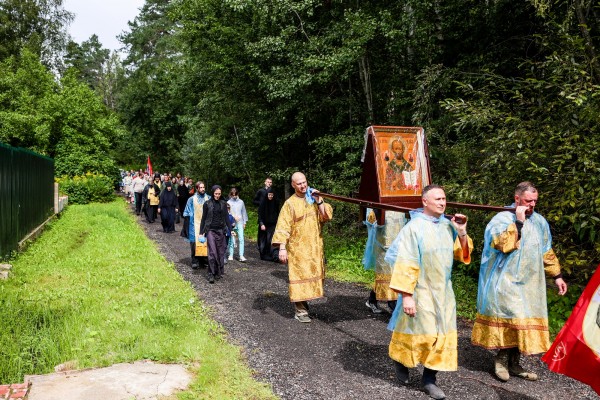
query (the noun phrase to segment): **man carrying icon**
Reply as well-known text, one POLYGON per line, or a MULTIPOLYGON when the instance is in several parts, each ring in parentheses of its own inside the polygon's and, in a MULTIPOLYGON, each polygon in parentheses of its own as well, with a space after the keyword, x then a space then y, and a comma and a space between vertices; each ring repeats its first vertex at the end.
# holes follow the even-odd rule
POLYGON ((396 307, 388 326, 393 332, 389 347, 389 355, 394 361, 397 377, 401 384, 407 385, 409 381, 409 369, 421 364, 424 368, 421 384, 424 391, 433 399, 445 399, 445 394, 436 384, 436 375, 438 371, 457 371, 457 346, 456 305, 450 277, 454 259, 469 265, 473 244, 466 231, 467 222, 465 215, 457 214, 450 221, 445 217, 446 199, 444 190, 441 186, 432 184, 425 187, 422 192, 422 208, 410 212, 410 221, 404 226, 386 254, 386 261, 394 267, 390 284, 390 288, 400 294, 399 298, 400 304, 396 307))
POLYGON ((514 196, 515 213, 504 211, 493 217, 486 227, 479 279, 477 306, 477 315, 472 334, 472 343, 485 348, 499 350, 494 360, 495 374, 501 381, 508 381, 511 375, 530 380, 537 380, 537 374, 523 369, 519 362, 520 354, 536 354, 546 352, 550 347, 546 298, 546 277, 553 279, 558 288, 558 293, 563 296, 568 288, 562 277, 559 262, 552 248, 552 239, 549 225, 545 218, 533 211, 538 199, 538 191, 531 182, 523 182, 517 185, 514 196))

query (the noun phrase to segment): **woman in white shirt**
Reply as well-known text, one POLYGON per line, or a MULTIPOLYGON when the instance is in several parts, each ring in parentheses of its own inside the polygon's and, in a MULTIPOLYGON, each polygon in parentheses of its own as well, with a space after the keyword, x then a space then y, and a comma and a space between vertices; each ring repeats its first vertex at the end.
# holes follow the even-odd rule
POLYGON ((235 220, 235 226, 232 231, 236 234, 231 239, 228 246, 228 260, 233 260, 235 236, 239 241, 239 261, 244 262, 247 260, 244 256, 244 229, 247 222, 248 218, 244 202, 239 197, 239 190, 235 187, 230 190, 228 203, 230 206, 231 214, 235 220))

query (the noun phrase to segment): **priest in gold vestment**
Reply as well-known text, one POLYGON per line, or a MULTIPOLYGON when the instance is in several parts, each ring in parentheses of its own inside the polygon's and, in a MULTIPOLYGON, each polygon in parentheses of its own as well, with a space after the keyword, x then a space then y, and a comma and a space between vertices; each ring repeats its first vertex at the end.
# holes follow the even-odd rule
POLYGON ((311 322, 308 312, 308 306, 307 301, 323 297, 324 293, 323 286, 325 275, 324 255, 322 233, 321 229, 324 223, 331 220, 333 212, 331 205, 324 203, 323 199, 318 195, 318 191, 308 187, 306 177, 301 172, 297 172, 292 175, 291 183, 295 193, 284 203, 279 216, 272 241, 272 245, 279 248, 279 260, 283 263, 287 263, 289 272, 289 289, 290 301, 295 305, 295 319, 301 322, 311 322))

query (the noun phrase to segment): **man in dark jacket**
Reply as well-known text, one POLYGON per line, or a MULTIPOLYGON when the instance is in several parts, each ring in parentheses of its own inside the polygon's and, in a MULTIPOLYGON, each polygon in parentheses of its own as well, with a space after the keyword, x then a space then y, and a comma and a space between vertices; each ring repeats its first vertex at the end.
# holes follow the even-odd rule
POLYGON ((272 184, 272 180, 270 177, 266 177, 265 182, 264 181, 265 187, 258 190, 253 200, 253 204, 257 206, 257 208, 265 197, 266 197, 267 189, 271 188, 272 184))

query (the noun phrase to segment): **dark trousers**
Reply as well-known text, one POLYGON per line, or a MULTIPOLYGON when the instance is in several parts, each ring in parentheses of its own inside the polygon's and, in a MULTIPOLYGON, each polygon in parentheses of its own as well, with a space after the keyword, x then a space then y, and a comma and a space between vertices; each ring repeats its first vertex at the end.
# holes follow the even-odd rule
POLYGON ((275 229, 275 225, 270 226, 266 226, 266 231, 261 230, 259 225, 257 241, 260 256, 261 260, 274 261, 273 256, 273 249, 271 244, 275 229))
POLYGON ((216 276, 221 276, 224 272, 224 264, 227 241, 223 231, 217 231, 209 230, 207 234, 208 257, 209 269, 209 273, 210 273, 216 276))
POLYGON ((138 214, 141 212, 142 202, 142 193, 135 192, 134 194, 135 198, 135 204, 136 214, 138 214))
POLYGON ((189 217, 184 217, 184 220, 182 229, 180 235, 181 237, 188 238, 189 236, 189 229, 190 217, 188 216, 189 217))
MULTIPOLYGON (((376 294, 374 290, 371 290, 369 296, 369 303, 377 305, 377 301, 376 294)), ((392 312, 394 311, 397 303, 396 299, 391 301, 387 301, 388 306, 392 312)))
POLYGON ((147 205, 146 208, 146 216, 147 222, 151 223, 155 222, 155 221, 157 217, 157 210, 158 206, 156 205, 147 205))
MULTIPOLYGON (((438 371, 434 370, 424 367, 423 371, 422 380, 422 385, 431 384, 429 383, 436 384, 436 375, 438 371)), ((394 362, 396 369, 396 373, 400 380, 405 382, 405 384, 408 383, 409 369, 402 364, 394 360, 394 362)))

